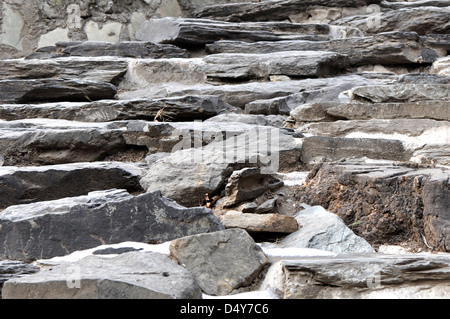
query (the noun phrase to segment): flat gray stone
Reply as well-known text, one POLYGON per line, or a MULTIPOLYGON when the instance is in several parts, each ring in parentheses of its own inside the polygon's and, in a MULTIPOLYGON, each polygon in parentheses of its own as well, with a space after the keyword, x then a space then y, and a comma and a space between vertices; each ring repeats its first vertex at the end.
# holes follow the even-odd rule
POLYGON ((145 194, 134 197, 124 190, 95 191, 85 196, 67 198, 58 200, 24 205, 11 206, 0 212, 0 240, 1 244, 0 255, 2 259, 27 260, 45 259, 68 254, 75 251, 96 247, 100 244, 111 244, 128 241, 145 242, 149 243, 164 242, 180 237, 224 229, 222 225, 209 209, 203 208, 185 208, 168 199, 161 196, 158 192, 145 194))
POLYGON ((73 56, 95 57, 100 56, 113 56, 137 58, 149 58, 153 59, 166 58, 184 58, 188 57, 187 51, 173 45, 160 44, 156 44, 149 42, 135 41, 107 42, 87 41, 85 42, 60 42, 56 43, 56 48, 60 50, 62 54, 73 56))
POLYGON ((142 163, 98 162, 92 163, 81 163, 26 167, 0 167, 0 210, 13 205, 26 204, 34 202, 54 200, 66 197, 74 197, 88 194, 89 192, 107 189, 127 189, 130 193, 137 192, 142 190, 139 183, 140 176, 145 173, 148 166, 142 163))
POLYGON ((333 24, 343 26, 349 26, 360 29, 367 34, 373 34, 391 31, 400 31, 405 32, 414 31, 421 35, 426 34, 448 34, 450 29, 450 24, 448 17, 450 10, 448 7, 430 7, 404 8, 396 10, 391 10, 384 12, 375 12, 371 14, 352 16, 333 21, 333 24))
POLYGON ((0 80, 0 103, 19 103, 42 102, 72 101, 76 102, 81 101, 90 101, 106 99, 114 99, 117 92, 117 87, 108 82, 100 82, 85 80, 69 80, 48 78, 46 79, 22 79, 0 80))
POLYGON ((350 0, 352 1, 338 0, 329 1, 321 0, 280 0, 276 1, 262 1, 235 3, 219 4, 206 7, 195 15, 195 17, 202 18, 208 18, 232 21, 282 21, 287 20, 292 16, 303 12, 310 7, 315 7, 319 6, 328 7, 359 7, 382 2, 379 0, 350 0))
POLYGON ((110 258, 104 258, 97 256, 88 256, 77 262, 60 264, 49 269, 44 269, 33 275, 9 280, 4 286, 2 294, 2 299, 201 299, 201 291, 196 284, 192 275, 185 269, 166 256, 158 253, 148 252, 129 252, 110 258))
POLYGON ((312 207, 305 205, 304 209, 294 216, 300 226, 298 231, 288 235, 279 242, 275 244, 269 245, 270 247, 295 248, 313 248, 340 254, 363 253, 371 253, 375 252, 371 245, 364 239, 358 236, 349 228, 345 224, 341 218, 319 206, 312 207))

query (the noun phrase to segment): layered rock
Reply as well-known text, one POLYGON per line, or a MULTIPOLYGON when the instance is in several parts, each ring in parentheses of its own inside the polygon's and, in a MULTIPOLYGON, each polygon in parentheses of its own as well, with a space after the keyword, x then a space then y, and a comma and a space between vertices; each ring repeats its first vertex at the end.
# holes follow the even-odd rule
POLYGON ((365 298, 369 299, 384 298, 417 299, 439 299, 446 298, 450 290, 448 283, 449 258, 446 256, 422 255, 386 255, 378 254, 360 255, 356 254, 333 257, 309 257, 298 260, 285 260, 276 264, 270 269, 263 287, 277 292, 281 298, 290 299, 354 299, 365 298))
POLYGON ((192 148, 190 139, 179 144, 173 153, 151 164, 149 172, 141 180, 142 187, 148 191, 161 190, 164 195, 186 206, 194 206, 202 204, 207 195, 211 197, 220 194, 232 172, 243 167, 260 167, 262 174, 272 173, 280 169, 288 169, 298 165, 301 152, 301 140, 288 131, 267 127, 250 127, 247 131, 237 134, 229 131, 224 137, 222 132, 218 132, 209 144, 203 147, 200 140, 197 141, 198 148, 192 148), (172 172, 177 179, 167 176, 166 171, 172 172))
POLYGON ((158 151, 170 150, 178 141, 171 138, 173 127, 164 123, 132 121, 105 123, 87 123, 58 120, 38 119, 7 122, 0 122, 0 139, 1 151, 6 165, 60 164, 66 163, 99 161, 121 153, 126 157, 131 150, 130 156, 145 157, 149 150, 158 151), (168 145, 164 146, 164 137, 169 140, 168 145))
POLYGON ((420 36, 415 32, 395 32, 388 32, 362 37, 353 37, 342 39, 335 39, 328 41, 322 41, 288 40, 273 42, 262 42, 226 41, 222 40, 211 44, 206 45, 207 51, 212 54, 223 53, 253 53, 257 52, 261 54, 284 51, 331 51, 349 56, 349 63, 353 66, 357 66, 370 64, 394 65, 431 63, 447 55, 447 51, 450 45, 450 38, 446 35, 442 35, 438 41, 433 41, 436 35, 424 36, 420 36))
POLYGON ((268 2, 266 1, 221 4, 210 6, 205 8, 195 16, 199 18, 209 18, 222 19, 230 21, 281 21, 290 19, 291 17, 302 13, 311 7, 325 7, 325 9, 342 7, 353 8, 362 7, 367 5, 380 3, 380 0, 365 0, 343 1, 339 0, 333 1, 311 0, 313 1, 289 0, 280 0, 268 2))
POLYGON ((325 163, 310 178, 304 186, 300 187, 296 195, 299 200, 310 205, 320 205, 341 217, 347 225, 352 225, 352 230, 372 244, 377 245, 384 243, 396 244, 407 242, 415 248, 429 248, 441 251, 448 251, 448 205, 449 187, 448 183, 449 173, 447 168, 416 168, 388 163, 365 164, 351 163, 341 163, 329 164, 325 163))
POLYGON ((333 21, 333 24, 351 26, 359 29, 368 34, 372 34, 391 31, 405 31, 403 32, 414 31, 421 35, 426 34, 448 34, 450 27, 449 22, 447 18, 450 12, 448 7, 426 7, 408 8, 404 8, 392 11, 382 12, 375 10, 370 15, 354 16, 343 18, 339 20, 333 21))
POLYGON ((226 103, 215 96, 204 95, 188 96, 154 99, 114 100, 103 100, 91 102, 64 102, 33 104, 4 104, 0 105, 0 116, 4 119, 9 121, 30 118, 40 118, 61 119, 73 121, 90 122, 104 122, 136 119, 137 120, 178 121, 201 120, 206 119, 221 114, 227 114, 233 112, 239 112, 240 110, 226 103))
POLYGON ((160 44, 156 44, 149 42, 135 41, 113 42, 86 41, 84 42, 58 42, 55 47, 62 55, 77 56, 86 56, 90 57, 103 56, 115 56, 135 58, 149 58, 153 59, 166 58, 187 58, 189 53, 185 50, 173 45, 160 44))
POLYGON ((340 27, 323 24, 297 24, 280 22, 240 23, 235 23, 206 19, 162 18, 164 19, 152 19, 145 22, 136 34, 136 38, 141 41, 148 41, 153 43, 168 44, 173 44, 181 46, 200 46, 220 40, 238 40, 254 42, 255 41, 276 41, 292 39, 306 40, 320 38, 324 40, 343 37, 344 31, 347 34, 355 34, 362 35, 358 29, 345 29, 340 27))

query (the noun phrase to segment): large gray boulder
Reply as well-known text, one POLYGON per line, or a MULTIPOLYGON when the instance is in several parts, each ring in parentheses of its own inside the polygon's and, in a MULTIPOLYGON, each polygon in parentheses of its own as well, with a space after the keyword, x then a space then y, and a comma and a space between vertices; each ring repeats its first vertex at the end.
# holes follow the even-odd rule
POLYGON ((224 229, 222 225, 209 209, 203 208, 185 208, 166 198, 162 197, 160 193, 148 193, 134 197, 124 190, 95 191, 85 196, 68 198, 52 201, 23 205, 11 206, 0 213, 0 240, 1 244, 0 255, 2 259, 27 260, 42 259, 65 255, 75 251, 95 247, 101 244, 112 244, 126 241, 147 242, 163 242, 185 236, 224 229))
POLYGON ((35 274, 20 278, 11 279, 5 284, 2 293, 2 299, 201 299, 201 291, 195 282, 194 278, 188 271, 166 256, 158 253, 148 252, 129 252, 110 258, 102 258, 102 256, 88 256, 76 262, 68 262, 42 270, 35 274))
POLYGON ((186 267, 194 276, 199 286, 205 294, 214 295, 226 295, 238 288, 250 285, 260 272, 268 261, 261 249, 245 231, 240 229, 235 229, 191 236, 173 240, 170 246, 171 256, 186 267))

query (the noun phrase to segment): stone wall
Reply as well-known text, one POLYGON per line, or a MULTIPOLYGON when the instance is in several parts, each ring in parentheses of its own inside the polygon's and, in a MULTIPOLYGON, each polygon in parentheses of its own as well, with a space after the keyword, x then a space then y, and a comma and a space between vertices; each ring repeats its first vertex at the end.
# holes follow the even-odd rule
POLYGON ((0 0, 0 58, 23 57, 37 49, 53 45, 57 42, 64 41, 104 41, 113 42, 134 40, 135 32, 145 20, 150 18, 190 16, 196 11, 207 5, 231 2, 223 0, 198 0, 194 1, 174 0, 122 0, 118 1, 106 0, 97 1, 93 0, 0 0))

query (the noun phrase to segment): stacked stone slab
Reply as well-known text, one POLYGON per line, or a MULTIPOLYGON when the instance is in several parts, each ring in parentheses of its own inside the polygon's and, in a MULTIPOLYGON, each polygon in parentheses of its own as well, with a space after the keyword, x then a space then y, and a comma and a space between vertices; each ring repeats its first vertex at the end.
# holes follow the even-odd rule
POLYGON ((409 2, 366 0, 340 1, 305 0, 245 1, 197 0, 130 1, 130 5, 84 0, 77 4, 51 0, 19 6, 19 0, 0 4, 0 230, 0 280, 5 298, 196 298, 265 289, 282 298, 324 298, 336 295, 374 297, 386 292, 398 297, 415 297, 414 290, 423 289, 420 298, 450 295, 448 284, 450 222, 448 212, 450 149, 449 2, 428 0, 409 2), (384 257, 375 252, 384 245, 404 245, 413 250, 440 252, 438 257, 384 257), (115 255, 108 258, 93 252, 86 258, 69 262, 57 261, 89 249, 115 255), (309 177, 293 186, 287 185, 280 176, 300 171, 309 177), (150 246, 170 244, 170 251, 154 253, 133 248, 131 243, 150 246), (74 286, 66 277, 81 269, 74 286), (409 269, 430 269, 433 278, 409 269), (30 264, 33 260, 43 267, 40 271, 30 264), (374 273, 381 286, 371 284, 374 273), (377 269, 360 270, 372 263, 377 269), (356 270, 362 278, 349 278, 356 270), (54 272, 44 265, 55 263, 54 272))

